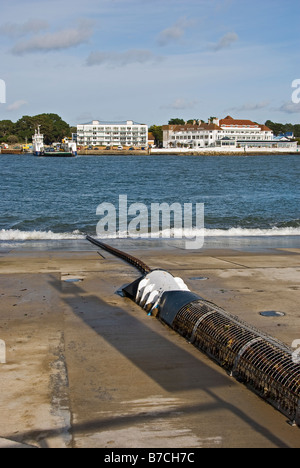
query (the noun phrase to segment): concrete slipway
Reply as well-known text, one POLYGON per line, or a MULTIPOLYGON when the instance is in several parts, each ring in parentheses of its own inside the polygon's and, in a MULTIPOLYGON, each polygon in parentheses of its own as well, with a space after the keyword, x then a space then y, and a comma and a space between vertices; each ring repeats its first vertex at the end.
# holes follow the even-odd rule
MULTIPOLYGON (((300 447, 299 428, 287 425, 286 418, 242 385, 228 376, 225 371, 178 335, 153 317, 149 316, 133 302, 116 294, 119 289, 139 276, 135 269, 107 253, 101 258, 96 251, 69 252, 65 251, 29 252, 7 249, 0 252, 0 337, 6 344, 6 364, 0 364, 0 447, 9 447, 14 444, 38 447, 179 448, 236 447, 300 447)), ((290 345, 296 339, 300 339, 300 275, 300 249, 272 250, 262 253, 244 253, 232 250, 191 251, 169 250, 145 250, 133 253, 152 267, 162 267, 183 278, 192 290, 290 345), (286 316, 271 318, 261 317, 258 312, 271 309, 282 310, 286 316)))

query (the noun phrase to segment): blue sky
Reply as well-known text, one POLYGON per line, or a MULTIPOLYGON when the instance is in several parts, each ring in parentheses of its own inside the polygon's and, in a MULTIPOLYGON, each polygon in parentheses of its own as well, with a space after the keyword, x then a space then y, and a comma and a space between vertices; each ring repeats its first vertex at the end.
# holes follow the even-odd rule
POLYGON ((49 112, 56 113, 73 126, 93 119, 108 120, 124 120, 129 119, 148 124, 165 124, 172 117, 207 119, 211 116, 224 117, 229 114, 236 118, 247 118, 263 123, 268 119, 279 122, 299 123, 300 105, 292 102, 292 82, 300 77, 300 49, 299 30, 300 0, 259 0, 121 0, 9 0, 0 0, 0 78, 6 82, 6 103, 0 103, 0 119, 18 120, 21 116, 49 112))

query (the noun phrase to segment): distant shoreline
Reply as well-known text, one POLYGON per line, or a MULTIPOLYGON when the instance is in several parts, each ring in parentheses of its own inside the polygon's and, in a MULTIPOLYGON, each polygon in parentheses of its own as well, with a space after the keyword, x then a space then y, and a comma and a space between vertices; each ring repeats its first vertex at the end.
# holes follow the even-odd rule
MULTIPOLYGON (((225 151, 208 150, 198 151, 193 150, 179 151, 172 149, 130 150, 78 150, 78 156, 154 156, 178 156, 182 157, 187 156, 253 156, 296 155, 300 155, 300 150, 293 151, 274 148, 274 150, 265 150, 253 148, 248 148, 247 150, 225 151)), ((32 153, 27 153, 20 150, 16 150, 2 149, 0 154, 5 155, 25 155, 32 156, 32 153)))

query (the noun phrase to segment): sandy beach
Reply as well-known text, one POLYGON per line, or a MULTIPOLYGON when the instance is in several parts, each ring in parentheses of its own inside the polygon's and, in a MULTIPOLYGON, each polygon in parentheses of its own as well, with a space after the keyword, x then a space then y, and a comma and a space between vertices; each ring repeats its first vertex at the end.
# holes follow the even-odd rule
MULTIPOLYGON (((300 448, 299 428, 290 426, 284 416, 226 373, 223 369, 154 317, 149 316, 133 302, 117 293, 120 289, 141 275, 133 267, 105 252, 98 254, 97 248, 87 245, 86 250, 75 251, 63 249, 41 250, 10 248, 4 245, 0 250, 0 294, 1 298, 0 335, 6 346, 6 363, 1 364, 0 447, 19 446, 77 448, 97 447, 116 448, 190 448, 265 447, 300 448)), ((163 268, 182 278, 191 290, 290 346, 294 340, 300 339, 300 283, 300 248, 272 248, 263 250, 211 249, 188 251, 175 248, 161 249, 140 248, 130 252, 153 268, 163 268), (280 317, 263 317, 259 312, 272 310, 284 312, 280 317)))

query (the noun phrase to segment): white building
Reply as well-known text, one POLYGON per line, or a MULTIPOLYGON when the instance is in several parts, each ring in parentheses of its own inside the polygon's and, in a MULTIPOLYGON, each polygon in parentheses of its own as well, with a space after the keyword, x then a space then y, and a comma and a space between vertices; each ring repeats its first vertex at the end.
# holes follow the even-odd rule
POLYGON ((223 120, 215 119, 210 124, 202 123, 201 124, 171 125, 163 126, 163 146, 166 148, 187 147, 194 148, 201 148, 217 146, 244 146, 246 143, 248 146, 255 145, 259 145, 259 143, 267 143, 269 146, 274 137, 272 130, 264 125, 260 125, 249 120, 238 120, 228 116, 223 120))
POLYGON ((164 148, 188 147, 195 148, 199 148, 209 146, 213 146, 217 140, 221 137, 221 129, 215 124, 210 124, 202 123, 200 124, 170 125, 163 126, 163 144, 164 148))
POLYGON ((220 120, 217 119, 213 121, 222 128, 222 138, 227 137, 235 140, 238 142, 265 141, 269 141, 273 140, 274 136, 273 131, 264 125, 261 125, 250 120, 233 119, 230 115, 225 118, 220 120))
POLYGON ((102 122, 94 119, 92 122, 85 124, 77 125, 77 144, 80 146, 111 146, 144 147, 148 147, 148 126, 144 124, 140 124, 129 120, 121 122, 102 122))

